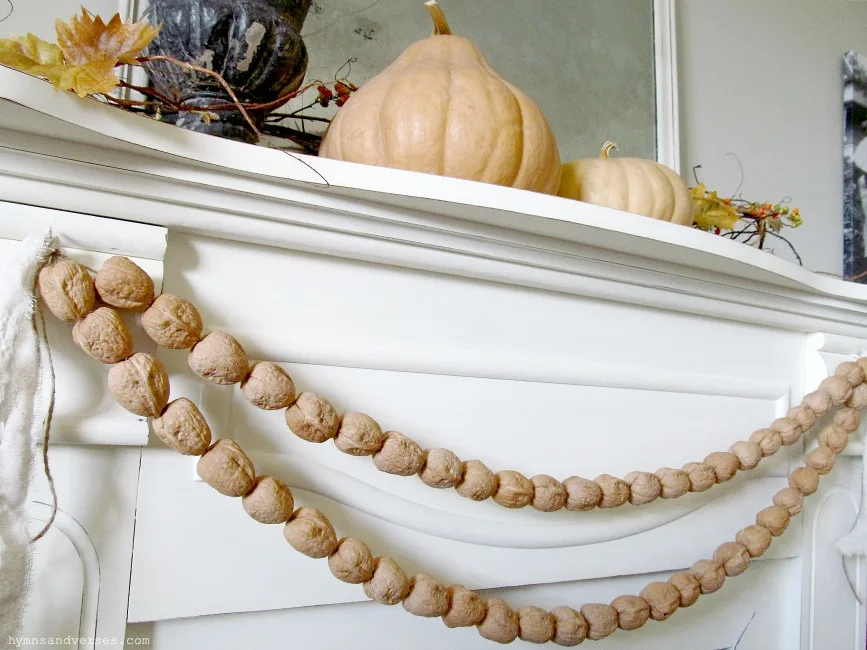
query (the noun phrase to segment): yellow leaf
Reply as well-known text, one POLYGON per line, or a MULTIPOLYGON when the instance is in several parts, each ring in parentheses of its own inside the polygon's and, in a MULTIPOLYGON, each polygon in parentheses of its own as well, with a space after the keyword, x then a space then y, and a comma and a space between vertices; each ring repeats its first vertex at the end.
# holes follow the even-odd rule
POLYGON ((83 8, 82 14, 74 16, 67 22, 56 20, 57 40, 67 62, 81 66, 98 61, 110 60, 113 65, 117 63, 134 64, 136 56, 153 40, 159 30, 145 21, 134 23, 123 23, 119 14, 115 14, 107 25, 100 16, 95 16, 83 8))
POLYGON ((114 73, 114 65, 112 61, 94 61, 80 66, 67 66, 58 82, 54 83, 57 88, 72 90, 82 97, 89 94, 104 93, 109 93, 119 84, 119 79, 114 73))
POLYGON ((700 229, 708 231, 716 227, 727 230, 733 229, 740 217, 736 209, 732 206, 719 199, 716 192, 707 192, 704 183, 691 188, 695 215, 695 223, 700 229))
POLYGON ((737 212, 727 206, 712 208, 699 212, 698 210, 695 215, 695 222, 697 226, 703 230, 710 230, 716 227, 727 230, 733 229, 739 218, 737 212))
POLYGON ((42 40, 31 33, 26 36, 15 35, 6 39, 0 39, 0 64, 39 76, 47 76, 39 72, 34 72, 34 69, 62 65, 63 61, 62 52, 58 46, 42 40))

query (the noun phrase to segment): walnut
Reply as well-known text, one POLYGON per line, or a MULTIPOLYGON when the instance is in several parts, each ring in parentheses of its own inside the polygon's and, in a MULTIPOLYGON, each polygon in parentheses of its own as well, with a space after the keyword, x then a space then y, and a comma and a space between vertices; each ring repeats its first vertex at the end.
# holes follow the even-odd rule
POLYGON ((624 595, 616 598, 611 602, 611 606, 617 611, 618 619, 618 627, 625 630, 634 630, 640 628, 646 623, 650 616, 650 607, 647 602, 638 596, 630 595, 624 595))
POLYGON ((655 500, 660 497, 662 489, 661 483, 658 477, 653 473, 635 471, 628 474, 623 480, 629 485, 629 501, 634 505, 645 505, 655 500))
POLYGON ((470 460, 463 463, 462 478, 460 482, 455 486, 458 493, 462 496, 475 501, 482 501, 488 499, 496 493, 498 485, 498 480, 492 471, 480 461, 476 460, 470 460))
POLYGON ((594 481, 600 488, 602 492, 602 497, 598 505, 599 508, 613 508, 618 507, 624 504, 628 501, 630 493, 629 485, 625 481, 607 474, 603 474, 595 478, 594 481))
POLYGON ((701 593, 700 583, 697 577, 691 571, 683 571, 672 574, 669 578, 668 582, 678 590, 680 595, 680 607, 689 607, 697 601, 701 593))
POLYGON ((366 456, 373 455, 381 449, 385 440, 385 436, 377 422, 370 417, 361 413, 351 412, 343 415, 334 441, 336 447, 342 452, 355 456, 366 456))
POLYGON ((840 427, 848 433, 853 433, 857 431, 860 425, 860 414, 855 408, 841 408, 834 413, 833 419, 833 423, 840 427))
POLYGON ((231 336, 223 332, 215 331, 206 336, 193 347, 188 356, 188 363, 191 369, 202 378, 219 385, 230 385, 238 383, 246 377, 248 370, 248 361, 246 353, 240 344, 231 336))
POLYGON ((770 547, 772 540, 772 536, 769 530, 763 526, 753 524, 748 526, 737 533, 736 537, 736 541, 744 545, 747 549, 751 557, 759 557, 770 547))
POLYGON ((774 537, 782 535, 785 531, 790 521, 790 516, 788 510, 784 507, 777 505, 772 505, 759 512, 756 517, 756 524, 767 528, 774 537))
POLYGON ((808 453, 805 457, 805 464, 814 469, 821 475, 829 473, 834 467, 836 456, 828 447, 820 446, 808 453))
POLYGON ((337 539, 333 526, 324 514, 319 510, 308 507, 302 507, 295 511, 291 518, 284 526, 284 536, 288 543, 297 551, 309 557, 316 559, 325 558, 332 554, 337 546, 337 539))
POLYGON ((566 479, 563 483, 567 491, 567 496, 566 509, 573 511, 585 511, 594 509, 600 503, 602 496, 602 489, 594 482, 580 477, 574 476, 566 479))
POLYGON ((716 484, 716 475, 714 469, 704 462, 693 462, 685 464, 681 470, 687 474, 690 482, 690 492, 703 492, 710 488, 716 484))
POLYGON ((587 638, 594 640, 599 640, 604 638, 615 632, 618 626, 618 615, 616 610, 609 605, 593 603, 582 605, 580 612, 584 618, 588 627, 587 638))
POLYGON ((865 382, 865 375, 863 369, 856 362, 848 361, 840 364, 835 370, 834 375, 845 379, 853 389, 865 382))
POLYGON ((133 344, 131 336, 122 317, 113 309, 109 307, 100 307, 86 316, 72 327, 72 336, 75 343, 86 353, 93 358, 105 364, 115 364, 131 356, 133 352, 133 344))
POLYGON ((661 468, 654 473, 659 478, 662 488, 661 497, 665 499, 677 498, 684 495, 689 491, 691 486, 689 477, 684 471, 670 468, 661 468))
POLYGON ((759 444, 749 441, 740 441, 733 444, 730 451, 737 457, 740 470, 750 470, 757 467, 764 455, 763 451, 759 444))
POLYGON ((187 299, 171 294, 163 294, 157 297, 150 306, 142 315, 141 321, 143 328, 149 337, 158 345, 171 349, 184 349, 192 347, 200 340, 203 326, 201 316, 193 304, 187 299))
POLYGON ((699 582, 700 590, 702 594, 712 593, 721 588, 726 578, 726 574, 723 565, 719 562, 715 560, 698 560, 690 569, 691 572, 699 582))
POLYGON ((765 457, 773 455, 779 450, 782 445, 782 438, 779 432, 772 429, 765 428, 754 431, 750 436, 749 441, 758 444, 762 452, 765 457))
POLYGON ((867 377, 867 357, 860 357, 854 361, 862 370, 865 373, 865 377, 867 377))
POLYGON ((583 642, 586 638, 588 630, 587 622, 581 613, 569 607, 561 606, 553 609, 551 612, 555 619, 555 635, 552 641, 558 645, 568 647, 576 646, 583 642))
POLYGON ((449 609, 449 595, 446 587, 426 574, 417 574, 410 579, 408 593, 403 602, 403 606, 406 611, 414 615, 424 617, 439 617, 445 615, 449 609))
POLYGON ((836 405, 843 403, 851 397, 852 391, 852 385, 845 379, 838 376, 831 376, 822 381, 818 390, 823 390, 827 392, 830 397, 832 403, 836 405))
POLYGON ((844 451, 848 443, 849 435, 846 430, 836 424, 832 423, 823 428, 820 432, 818 438, 819 444, 826 447, 835 454, 839 454, 844 451))
POLYGON ((95 294, 93 280, 83 265, 55 254, 39 271, 37 282, 38 293, 49 310, 54 316, 63 321, 73 323, 83 318, 95 308, 95 294))
POLYGON ((486 602, 475 592, 467 589, 462 585, 453 585, 448 588, 449 608, 446 614, 442 618, 445 625, 450 628, 475 626, 481 623, 486 614, 486 602))
POLYGON ((337 411, 328 400, 312 392, 302 392, 293 405, 285 411, 285 421, 295 435, 310 442, 322 443, 336 436, 339 424, 339 417, 337 411))
POLYGON ((787 417, 777 418, 771 425, 770 428, 780 433, 782 444, 788 446, 796 443, 801 437, 803 433, 803 429, 799 423, 794 419, 787 417))
POLYGON ((392 431, 386 432, 383 446, 373 457, 375 466, 381 471, 391 474, 403 476, 410 476, 419 473, 424 465, 425 457, 424 451, 416 442, 400 433, 392 431))
POLYGON ((289 407, 295 400, 296 395, 294 383, 289 375, 278 365, 272 362, 255 362, 249 368, 248 373, 241 383, 241 390, 245 397, 255 406, 264 410, 277 410, 289 407))
POLYGON ((205 453, 211 443, 211 432, 209 426, 196 405, 187 398, 180 398, 169 403, 160 416, 152 420, 152 427, 155 434, 163 443, 182 454, 187 455, 199 456, 205 453))
POLYGON ((795 420, 801 427, 802 431, 807 431, 814 426, 818 415, 807 406, 802 404, 789 410, 786 417, 795 420))
POLYGON ((517 612, 513 610, 503 601, 499 599, 488 599, 487 604, 487 610, 485 618, 478 626, 479 633, 483 638, 503 644, 510 643, 517 638, 520 630, 520 620, 517 612))
POLYGON ((773 498, 773 504, 785 507, 791 516, 795 516, 801 513, 803 502, 803 496, 800 491, 793 487, 787 487, 777 492, 773 498))
POLYGON ((500 505, 509 508, 522 508, 533 502, 535 491, 534 485, 530 480, 520 473, 512 470, 505 470, 497 473, 498 487, 497 491, 494 495, 494 501, 500 505))
POLYGON ((723 543, 715 550, 713 559, 722 564, 726 575, 730 577, 736 576, 742 573, 749 567, 751 556, 747 548, 744 544, 735 541, 723 543))
POLYGON ((680 605, 680 600, 681 596, 679 591, 675 586, 668 582, 651 582, 640 593, 641 598, 646 601, 650 608, 650 618, 657 621, 662 621, 666 620, 677 610, 680 605))
POLYGON ((222 494, 232 497, 240 497, 249 493, 253 489, 256 476, 253 464, 236 442, 228 439, 220 439, 214 443, 198 461, 196 471, 203 481, 222 494))
POLYGON ((409 590, 409 581, 404 571, 393 559, 386 557, 380 557, 375 559, 374 572, 372 578, 364 583, 363 587, 365 595, 369 598, 386 605, 394 605, 402 601, 406 596, 409 590))
POLYGON ((428 486, 441 489, 454 487, 462 480, 463 464, 454 453, 446 449, 437 448, 426 451, 424 465, 417 475, 428 486))
POLYGON ((861 384, 854 388, 852 394, 845 404, 849 407, 857 409, 864 409, 867 405, 867 384, 861 384))
POLYGON ((361 540, 354 538, 343 538, 338 543, 336 548, 328 558, 329 569, 337 579, 350 584, 361 584, 371 579, 373 575, 375 560, 368 546, 361 540))
POLYGON ((105 261, 96 275, 94 282, 96 291, 102 302, 118 308, 139 311, 146 309, 154 301, 154 284, 150 276, 142 269, 126 257, 114 256, 105 261))
POLYGON ((521 607, 517 612, 519 619, 519 636, 522 640, 538 644, 547 643, 553 639, 555 632, 555 619, 553 615, 546 611, 540 608, 532 606, 521 607))
POLYGON ((258 478, 252 491, 243 497, 242 504, 245 511, 255 520, 264 524, 278 524, 287 522, 292 516, 294 508, 294 498, 288 487, 278 479, 270 476, 263 476, 258 478))
POLYGON ((804 496, 808 496, 814 493, 818 488, 820 477, 818 472, 813 467, 798 467, 790 475, 788 481, 790 486, 799 490, 804 496))
POLYGON ((150 354, 144 353, 137 353, 111 367, 108 373, 108 386, 118 403, 132 413, 146 417, 156 417, 160 415, 167 404, 170 388, 168 376, 161 362, 150 354))
POLYGON ((831 396, 828 391, 820 386, 818 390, 808 394, 802 399, 802 404, 809 408, 819 417, 823 416, 829 412, 832 406, 832 401, 831 396))
POLYGON ((534 496, 531 505, 537 510, 545 512, 551 512, 559 510, 565 506, 567 495, 566 489, 561 482, 548 475, 541 474, 533 477, 531 481, 534 487, 534 496))
POLYGON ((732 479, 737 472, 740 464, 737 456, 731 452, 712 452, 703 461, 714 470, 717 482, 722 483, 732 479))

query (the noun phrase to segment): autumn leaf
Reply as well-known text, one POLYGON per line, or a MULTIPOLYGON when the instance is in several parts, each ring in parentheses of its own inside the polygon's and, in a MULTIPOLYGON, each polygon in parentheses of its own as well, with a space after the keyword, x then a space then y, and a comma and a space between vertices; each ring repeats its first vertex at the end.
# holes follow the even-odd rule
POLYGON ((708 193, 704 184, 700 184, 691 189, 695 215, 695 224, 702 230, 709 231, 716 227, 727 230, 733 229, 740 217, 734 206, 728 205, 717 197, 715 192, 708 193))
POLYGON ((39 76, 46 76, 43 69, 63 65, 63 55, 61 50, 58 46, 42 40, 31 33, 26 36, 15 35, 6 39, 0 39, 0 64, 25 72, 39 76))
POLYGON ((83 66, 98 61, 110 60, 114 63, 135 64, 135 58, 154 38, 159 30, 145 21, 134 23, 124 23, 119 14, 115 14, 106 25, 100 16, 95 16, 83 8, 81 16, 74 16, 67 22, 56 20, 57 41, 68 63, 83 66))

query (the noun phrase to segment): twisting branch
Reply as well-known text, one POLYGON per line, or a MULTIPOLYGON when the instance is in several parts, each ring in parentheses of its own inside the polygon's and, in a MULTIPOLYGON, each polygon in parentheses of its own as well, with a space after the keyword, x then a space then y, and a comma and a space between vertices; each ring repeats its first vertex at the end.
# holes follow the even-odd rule
MULTIPOLYGON (((261 133, 231 87, 219 73, 209 69, 182 61, 173 57, 161 55, 140 57, 135 60, 142 64, 161 61, 171 63, 190 70, 215 78, 227 93, 233 101, 235 106, 242 115, 256 136, 260 137, 261 133)), ((213 106, 208 109, 214 111, 213 106)))

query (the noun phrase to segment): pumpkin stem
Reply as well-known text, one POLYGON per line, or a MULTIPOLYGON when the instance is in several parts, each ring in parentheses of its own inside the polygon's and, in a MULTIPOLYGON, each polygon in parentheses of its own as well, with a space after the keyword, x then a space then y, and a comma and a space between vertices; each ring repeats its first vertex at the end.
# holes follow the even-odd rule
POLYGON ((438 4, 436 0, 429 0, 425 5, 434 23, 434 35, 451 35, 452 33, 443 10, 438 4))
POLYGON ((609 159, 611 150, 617 150, 617 144, 611 141, 606 141, 602 147, 599 157, 605 159, 609 159))

